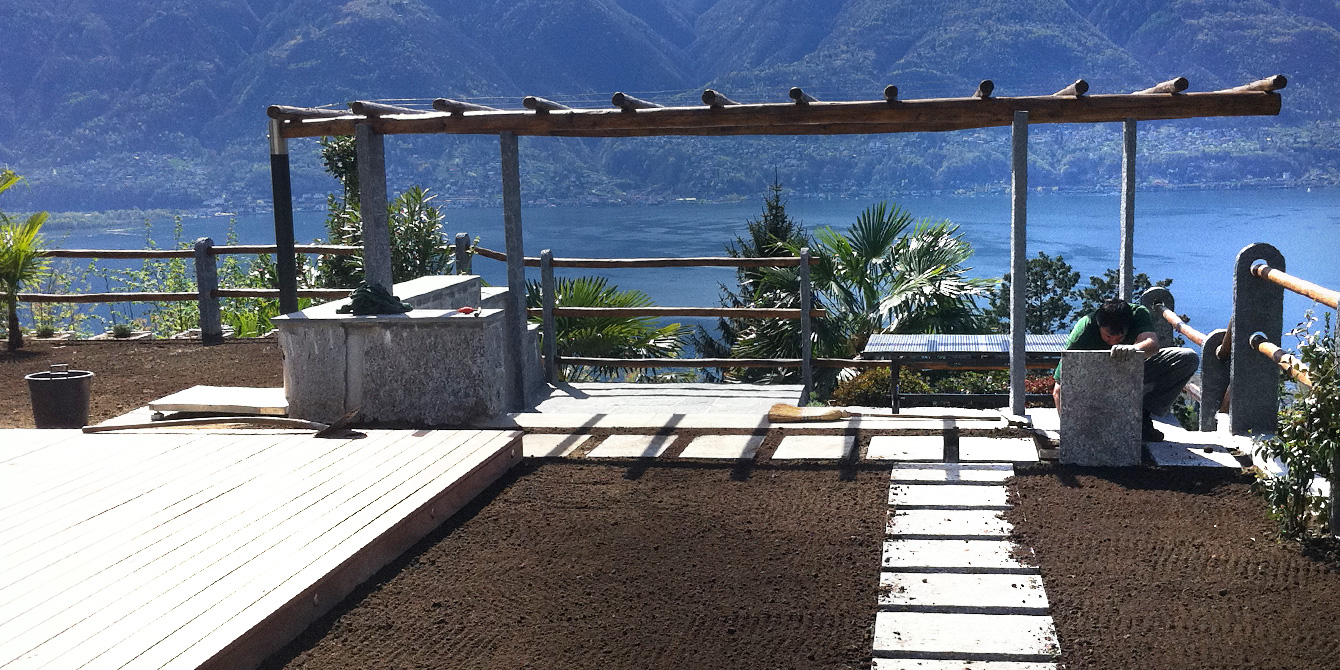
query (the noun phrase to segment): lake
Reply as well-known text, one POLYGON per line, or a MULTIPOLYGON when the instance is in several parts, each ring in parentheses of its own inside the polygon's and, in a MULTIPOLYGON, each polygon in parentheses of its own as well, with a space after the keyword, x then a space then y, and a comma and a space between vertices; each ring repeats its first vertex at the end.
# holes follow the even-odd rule
MULTIPOLYGON (((1190 315, 1192 325, 1205 332, 1226 324, 1231 311, 1231 272, 1236 252, 1252 242, 1268 242, 1281 249, 1290 273, 1329 287, 1340 288, 1340 263, 1336 263, 1335 233, 1340 230, 1340 189, 1291 190, 1153 191, 1136 194, 1135 267, 1155 280, 1170 278, 1178 312, 1190 315)), ((729 204, 687 203, 647 206, 532 207, 522 211, 527 256, 549 247, 556 256, 626 257, 723 255, 723 245, 745 231, 745 221, 761 214, 762 194, 756 202, 729 204)), ((1028 202, 1028 252, 1062 256, 1082 274, 1081 282, 1119 264, 1119 198, 1118 194, 1031 193, 1028 202)), ((960 225, 975 249, 972 276, 998 277, 1008 270, 1010 203, 1008 194, 982 196, 926 195, 889 198, 917 217, 946 218, 960 225)), ((719 284, 733 285, 734 271, 723 267, 600 271, 574 270, 571 274, 599 274, 621 287, 643 290, 662 306, 708 306, 717 304, 719 284)), ((48 233, 53 243, 64 247, 139 248, 144 246, 143 222, 128 221, 124 229, 105 231, 51 228, 48 233)), ((787 211, 809 228, 848 226, 873 200, 788 201, 787 211)), ((479 237, 481 246, 504 250, 501 209, 444 209, 448 237, 462 231, 479 237)), ((242 243, 273 243, 273 219, 268 215, 236 216, 236 231, 242 243)), ((225 239, 229 218, 207 217, 184 220, 184 238, 211 236, 220 244, 225 239)), ((324 236, 324 212, 297 212, 296 237, 305 242, 324 236)), ((476 269, 492 284, 505 283, 504 264, 476 257, 476 269)), ((1311 301, 1286 293, 1286 330, 1300 318, 1311 301)), ((155 223, 155 234, 161 245, 170 244, 171 224, 155 223)))

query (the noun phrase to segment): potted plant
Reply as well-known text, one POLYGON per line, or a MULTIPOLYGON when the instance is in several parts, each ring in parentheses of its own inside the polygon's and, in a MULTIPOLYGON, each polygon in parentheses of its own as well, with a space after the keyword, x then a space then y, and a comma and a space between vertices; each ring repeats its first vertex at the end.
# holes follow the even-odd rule
MULTIPOLYGON (((20 222, 0 211, 0 294, 3 294, 7 309, 8 349, 13 350, 23 347, 23 339, 18 316, 18 295, 24 284, 34 281, 46 270, 47 260, 43 255, 45 248, 39 231, 49 216, 47 212, 34 213, 20 222)), ((0 170, 0 194, 22 180, 13 170, 0 170)))

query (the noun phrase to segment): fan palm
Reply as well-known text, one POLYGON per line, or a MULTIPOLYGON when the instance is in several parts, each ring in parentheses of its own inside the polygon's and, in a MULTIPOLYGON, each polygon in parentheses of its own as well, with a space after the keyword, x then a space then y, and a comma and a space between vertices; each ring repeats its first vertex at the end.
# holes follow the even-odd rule
MULTIPOLYGON (((677 323, 659 326, 653 317, 555 317, 555 337, 559 356, 610 358, 672 358, 680 353, 690 329, 677 323)), ((644 293, 634 290, 622 290, 608 284, 606 278, 586 276, 574 278, 560 278, 555 283, 555 305, 562 307, 612 307, 633 308, 654 306, 654 302, 644 293)), ((588 381, 622 376, 635 369, 615 366, 590 367, 586 366, 562 366, 560 374, 563 381, 588 381)), ((528 308, 542 307, 542 291, 539 282, 529 282, 527 296, 528 308)))
MULTIPOLYGON (((47 260, 41 255, 44 248, 40 230, 49 215, 45 212, 34 213, 20 223, 0 211, 0 291, 4 297, 7 309, 8 349, 13 350, 22 347, 23 343, 18 314, 18 295, 23 285, 36 280, 46 268, 47 260)), ((11 170, 0 171, 0 192, 4 192, 20 181, 20 177, 11 170)))

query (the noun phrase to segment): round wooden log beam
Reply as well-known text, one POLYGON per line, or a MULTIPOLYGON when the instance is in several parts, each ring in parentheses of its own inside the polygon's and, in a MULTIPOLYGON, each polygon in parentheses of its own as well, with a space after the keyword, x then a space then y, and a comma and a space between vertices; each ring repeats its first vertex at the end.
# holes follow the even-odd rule
POLYGON ((1275 269, 1264 263, 1252 266, 1251 271, 1254 276, 1278 285, 1291 291, 1309 298, 1333 308, 1340 308, 1340 292, 1335 291, 1275 269))
POLYGON ((433 103, 433 108, 438 111, 447 112, 457 115, 461 115, 468 111, 502 111, 497 108, 446 98, 436 98, 433 103))
POLYGON ((971 97, 975 98, 984 99, 990 98, 994 90, 994 84, 992 80, 987 79, 980 82, 978 87, 971 97))
POLYGON ((1283 75, 1276 75, 1252 82, 1241 86, 1225 89, 1220 92, 1273 92, 1285 88, 1288 82, 1287 78, 1283 75))
POLYGON ((354 101, 349 104, 351 111, 355 114, 371 118, 379 118, 384 116, 410 114, 415 115, 431 113, 426 110, 416 109, 400 106, 368 101, 354 101))
MULTIPOLYGON (((234 288, 232 289, 217 289, 211 292, 212 297, 223 298, 277 298, 280 293, 279 289, 249 288, 234 288)), ((341 299, 349 296, 354 289, 339 288, 337 289, 298 289, 296 294, 300 297, 306 297, 326 299, 341 299)))
POLYGON ((1080 97, 1085 95, 1089 89, 1089 84, 1083 79, 1077 79, 1074 83, 1055 93, 1054 96, 1059 96, 1080 97))
POLYGON ((1162 82, 1150 88, 1135 92, 1136 95, 1160 94, 1178 94, 1188 89, 1189 85, 1189 81, 1184 77, 1177 77, 1177 78, 1162 82))
MULTIPOLYGON (((363 251, 362 246, 334 245, 294 245, 294 253, 330 255, 357 255, 363 251)), ((273 254, 277 252, 277 245, 222 245, 209 248, 212 255, 261 254, 273 254)))
POLYGON ((267 116, 273 119, 285 121, 290 121, 320 118, 332 118, 348 116, 351 114, 342 110, 332 109, 297 107, 280 105, 272 105, 267 108, 267 116))
POLYGON ((622 92, 617 92, 611 98, 612 104, 625 112, 634 112, 640 109, 653 109, 662 108, 665 106, 656 103, 640 99, 622 92))
POLYGON ((726 106, 733 106, 741 104, 732 100, 720 93, 712 89, 706 89, 701 96, 704 104, 714 108, 726 106))
POLYGON ((35 293, 19 294, 19 300, 24 302, 45 303, 76 303, 80 304, 101 303, 196 301, 200 295, 196 292, 110 292, 108 293, 61 294, 47 294, 35 293))
POLYGON ((544 98, 533 96, 526 96, 523 100, 524 107, 528 109, 533 110, 538 114, 546 114, 552 111, 570 110, 571 108, 544 98))
MULTIPOLYGON (((746 319, 800 319, 801 309, 769 308, 682 307, 658 306, 656 307, 624 308, 594 307, 555 307, 552 314, 556 317, 596 317, 605 318, 668 317, 712 317, 746 319)), ((828 315, 825 309, 812 309, 810 314, 812 318, 824 318, 828 315)), ((532 316, 542 316, 543 312, 542 308, 532 308, 527 311, 532 316)))
POLYGON ((818 100, 807 94, 806 94, 800 87, 792 87, 789 91, 789 96, 797 105, 803 105, 818 102, 818 100))
POLYGON ((898 94, 899 90, 897 86, 891 84, 884 87, 883 94, 885 102, 892 103, 898 101, 898 94))
POLYGON ((1254 333, 1250 339, 1250 344, 1259 352, 1271 359, 1283 370, 1288 373, 1298 382, 1311 388, 1312 384, 1307 371, 1299 360, 1268 340, 1262 333, 1254 333))
MULTIPOLYGON (((799 263, 799 257, 681 257, 677 258, 553 258, 553 267, 584 268, 654 268, 677 267, 796 267, 799 263)), ((474 252, 485 258, 506 263, 506 253, 482 247, 475 247, 474 252)), ((529 267, 540 267, 539 257, 525 257, 525 264, 529 267)), ((817 258, 811 258, 811 266, 819 262, 817 258)))

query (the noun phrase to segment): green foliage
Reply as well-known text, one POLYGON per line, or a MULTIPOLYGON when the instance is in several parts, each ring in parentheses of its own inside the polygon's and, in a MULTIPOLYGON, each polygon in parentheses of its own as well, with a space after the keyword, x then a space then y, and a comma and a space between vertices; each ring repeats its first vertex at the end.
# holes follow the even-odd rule
POLYGON ((129 323, 115 323, 111 330, 113 337, 120 339, 127 338, 134 334, 135 330, 133 325, 129 323))
MULTIPOLYGON (((1101 277, 1090 276, 1086 287, 1079 288, 1080 274, 1059 255, 1052 257, 1040 251, 1036 258, 1027 259, 1026 267, 1028 284, 1026 310, 1027 332, 1035 334, 1067 333, 1081 314, 1119 293, 1119 274, 1117 269, 1107 269, 1101 277)), ((1011 273, 1006 273, 997 288, 987 293, 988 305, 986 312, 998 332, 1009 332, 1011 273)), ((1130 302, 1136 302, 1143 292, 1155 285, 1166 287, 1171 286, 1173 279, 1164 279, 1154 284, 1144 272, 1133 277, 1133 295, 1123 297, 1130 302)))
POLYGON ((1289 334, 1299 337, 1299 359, 1308 372, 1313 387, 1301 387, 1289 403, 1280 410, 1277 430, 1274 436, 1259 443, 1257 453, 1266 460, 1278 458, 1287 470, 1280 477, 1260 473, 1254 487, 1265 499, 1282 535, 1291 538, 1305 538, 1322 532, 1330 515, 1335 513, 1325 498, 1316 494, 1312 484, 1316 477, 1330 477, 1340 443, 1340 337, 1333 328, 1328 313, 1321 329, 1315 331, 1316 319, 1309 310, 1307 319, 1289 334))
MULTIPOLYGON (((46 270, 47 261, 41 254, 45 247, 40 228, 49 216, 46 212, 35 213, 20 221, 15 220, 0 210, 0 290, 6 302, 7 348, 13 350, 23 347, 22 333, 18 313, 18 295, 24 285, 38 280, 46 270)), ((0 194, 6 191, 22 180, 13 170, 0 170, 0 194)))
MULTIPOLYGON (((610 358, 671 358, 679 355, 690 329, 677 323, 660 326, 652 317, 555 317, 555 334, 559 356, 610 358)), ((608 284, 605 278, 585 276, 574 278, 560 278, 555 281, 555 305, 559 307, 616 307, 633 308, 654 306, 654 302, 644 293, 634 290, 621 290, 608 284)), ((561 366, 560 377, 565 381, 590 381, 620 379, 633 375, 632 381, 644 381, 656 376, 656 370, 613 367, 561 366)), ((539 282, 530 282, 527 291, 528 308, 543 307, 543 292, 539 282)))

